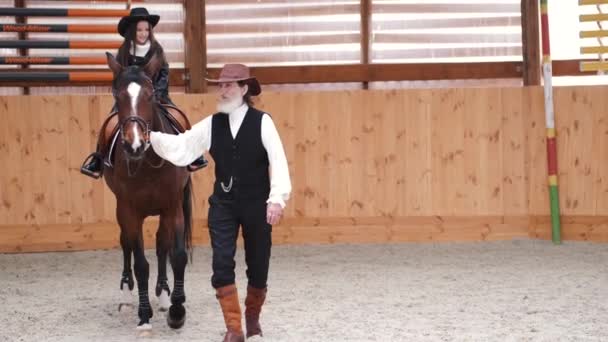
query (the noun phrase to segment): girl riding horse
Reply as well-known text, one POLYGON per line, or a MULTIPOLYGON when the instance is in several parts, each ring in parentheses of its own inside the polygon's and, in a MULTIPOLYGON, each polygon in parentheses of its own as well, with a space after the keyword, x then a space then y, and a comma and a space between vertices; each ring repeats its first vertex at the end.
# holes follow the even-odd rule
MULTIPOLYGON (((121 66, 126 67, 134 65, 139 66, 145 66, 153 57, 158 59, 161 63, 161 67, 152 78, 154 85, 154 95, 161 104, 168 105, 172 107, 176 107, 174 103, 170 99, 168 90, 169 84, 169 67, 162 47, 155 38, 153 33, 153 29, 161 18, 157 15, 150 15, 146 8, 133 8, 128 16, 122 17, 117 26, 118 33, 125 39, 118 51, 116 59, 121 66)), ((96 179, 101 177, 103 166, 103 160, 107 152, 98 143, 96 151, 87 156, 81 168, 81 172, 86 175, 96 179)), ((195 170, 206 166, 207 162, 202 156, 191 164, 190 170, 195 170)), ((115 113, 116 109, 115 103, 110 113, 115 113)), ((116 89, 112 88, 113 94, 116 99, 116 89)), ((99 133, 103 136, 104 132, 99 133)), ((102 137, 99 141, 103 141, 102 137)))

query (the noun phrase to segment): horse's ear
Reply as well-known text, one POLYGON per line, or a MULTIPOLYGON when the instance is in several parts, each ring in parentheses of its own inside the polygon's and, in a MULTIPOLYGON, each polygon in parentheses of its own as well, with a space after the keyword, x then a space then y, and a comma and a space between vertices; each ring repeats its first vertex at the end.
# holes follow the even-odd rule
POLYGON ((106 53, 107 61, 108 65, 115 75, 116 75, 122 71, 122 67, 111 53, 107 52, 106 53))
POLYGON ((154 77, 160 69, 162 67, 162 63, 160 58, 155 54, 152 57, 144 67, 144 71, 147 76, 151 78, 155 78, 154 77))

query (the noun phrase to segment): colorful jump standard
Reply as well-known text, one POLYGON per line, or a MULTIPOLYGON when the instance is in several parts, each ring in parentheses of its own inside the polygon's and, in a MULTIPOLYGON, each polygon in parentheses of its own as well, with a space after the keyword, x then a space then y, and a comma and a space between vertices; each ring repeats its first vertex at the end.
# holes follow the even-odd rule
POLYGON ((557 159, 556 136, 553 101, 552 80, 552 67, 550 53, 549 21, 548 16, 548 0, 540 0, 541 10, 541 23, 542 41, 543 63, 544 96, 545 108, 545 114, 547 133, 547 141, 548 179, 550 199, 550 205, 552 232, 552 240, 554 244, 561 244, 561 233, 560 214, 558 184, 557 169, 557 159))

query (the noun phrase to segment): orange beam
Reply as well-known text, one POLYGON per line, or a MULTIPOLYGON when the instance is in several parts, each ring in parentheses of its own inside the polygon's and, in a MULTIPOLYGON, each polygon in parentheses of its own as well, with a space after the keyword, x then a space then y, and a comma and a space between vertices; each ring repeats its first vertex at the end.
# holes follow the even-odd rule
POLYGON ((113 74, 110 72, 98 72, 69 72, 69 81, 78 82, 84 82, 107 81, 109 82, 113 80, 113 74))
POLYGON ((128 10, 99 9, 67 9, 67 17, 119 17, 128 16, 130 11, 128 10))
POLYGON ((105 49, 103 48, 112 49, 116 49, 121 46, 122 42, 118 41, 69 41, 69 48, 80 49, 105 49))

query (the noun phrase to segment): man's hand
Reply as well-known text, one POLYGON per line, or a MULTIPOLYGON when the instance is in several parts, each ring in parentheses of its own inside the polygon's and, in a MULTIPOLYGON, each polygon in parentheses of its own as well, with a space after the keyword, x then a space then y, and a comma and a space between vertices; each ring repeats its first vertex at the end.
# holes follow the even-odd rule
POLYGON ((267 222, 271 225, 273 225, 277 224, 280 220, 283 214, 283 209, 280 204, 274 203, 269 203, 267 206, 267 222))

